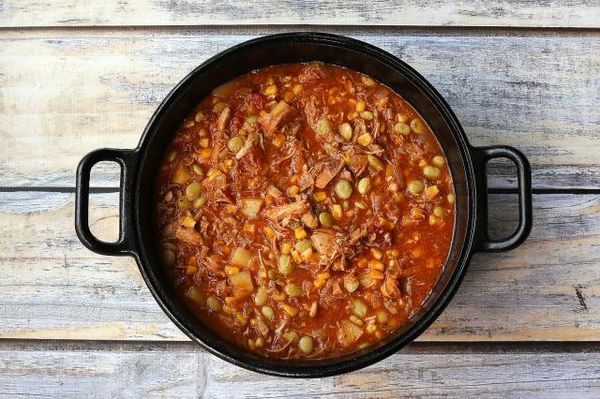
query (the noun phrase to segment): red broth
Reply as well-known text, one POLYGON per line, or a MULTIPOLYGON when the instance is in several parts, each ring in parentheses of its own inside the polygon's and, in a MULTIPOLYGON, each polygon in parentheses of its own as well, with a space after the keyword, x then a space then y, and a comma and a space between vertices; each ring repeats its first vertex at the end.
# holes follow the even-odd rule
POLYGON ((405 324, 431 291, 447 259, 454 228, 454 196, 452 180, 443 151, 427 124, 402 97, 366 75, 341 67, 319 63, 271 66, 239 77, 218 88, 201 101, 176 132, 160 168, 156 192, 157 229, 167 273, 200 322, 234 344, 273 358, 300 359, 333 357, 372 345, 405 324))

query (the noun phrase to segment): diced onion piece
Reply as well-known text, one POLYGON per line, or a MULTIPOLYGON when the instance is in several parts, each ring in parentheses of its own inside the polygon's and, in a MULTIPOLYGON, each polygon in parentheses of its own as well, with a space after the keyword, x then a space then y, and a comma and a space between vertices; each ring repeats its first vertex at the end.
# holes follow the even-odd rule
POLYGON ((263 201, 262 199, 243 199, 242 201, 242 205, 241 210, 244 215, 249 218, 255 218, 259 212, 262 205, 263 201))
POLYGON ((246 267, 248 266, 251 257, 251 253, 247 250, 241 247, 236 247, 233 251, 231 256, 230 263, 237 266, 246 267))
POLYGON ((248 297, 253 291, 253 285, 251 275, 249 271, 243 271, 229 277, 230 281, 234 288, 234 296, 238 299, 248 297))
POLYGON ((350 321, 346 320, 342 322, 341 328, 338 331, 337 337, 338 341, 342 346, 346 347, 356 342, 360 338, 363 333, 363 329, 358 326, 350 321))
POLYGON ((200 290, 200 289, 195 286, 191 286, 186 292, 185 295, 190 299, 198 302, 202 301, 202 294, 200 290))
POLYGON ((232 80, 221 85, 214 89, 213 90, 213 94, 216 96, 223 98, 227 98, 231 92, 236 82, 232 80))

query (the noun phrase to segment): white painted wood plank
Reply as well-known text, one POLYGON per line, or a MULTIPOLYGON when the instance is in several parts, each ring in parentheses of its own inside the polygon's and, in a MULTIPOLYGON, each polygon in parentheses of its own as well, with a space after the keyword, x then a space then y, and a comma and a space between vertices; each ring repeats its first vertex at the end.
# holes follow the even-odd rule
POLYGON ((595 1, 562 2, 557 0, 550 0, 543 2, 524 2, 507 0, 496 2, 457 0, 448 1, 430 0, 419 2, 394 2, 383 0, 374 0, 368 3, 357 0, 300 1, 296 0, 258 0, 243 2, 228 0, 216 2, 206 0, 188 1, 140 0, 110 0, 100 3, 75 0, 56 2, 45 0, 4 0, 0 9, 0 25, 13 27, 32 26, 190 25, 304 25, 308 24, 345 25, 442 26, 566 27, 598 27, 600 23, 600 8, 595 1))
POLYGON ((381 362, 360 371, 330 378, 298 380, 260 375, 229 364, 191 345, 161 346, 103 345, 99 348, 94 346, 52 345, 14 347, 4 344, 0 352, 0 397, 15 398, 37 397, 96 398, 121 397, 168 398, 300 398, 329 396, 343 398, 369 397, 392 398, 462 398, 467 397, 490 398, 562 398, 566 397, 595 398, 600 392, 600 355, 597 351, 585 352, 552 351, 547 353, 524 351, 452 351, 444 353, 444 347, 431 350, 420 350, 418 345, 413 345, 381 362))
MULTIPOLYGON (((248 30, 240 34, 224 30, 162 30, 130 30, 11 32, 0 36, 0 134, 3 141, 0 159, 0 186, 73 186, 76 164, 87 152, 100 147, 134 147, 155 108, 172 87, 192 68, 216 53, 253 36, 277 30, 248 30)), ((568 33, 534 34, 453 32, 441 34, 395 33, 385 30, 371 32, 347 30, 342 32, 383 48, 405 60, 432 82, 447 99, 457 114, 473 145, 511 144, 523 150, 533 163, 533 183, 537 188, 559 187, 600 188, 600 109, 597 105, 600 98, 600 40, 597 34, 568 33)), ((491 184, 498 187, 513 186, 515 177, 508 167, 494 168, 491 184)), ((115 186, 115 174, 100 170, 100 186, 115 186)))
MULTIPOLYGON (((21 192, 17 193, 0 193, 0 262, 0 338, 53 339, 182 340, 186 339, 158 308, 145 285, 134 261, 124 258, 113 258, 96 255, 83 248, 75 236, 73 225, 73 195, 68 193, 21 192)), ((600 341, 600 198, 596 195, 534 195, 534 226, 530 239, 522 246, 508 253, 476 255, 461 287, 448 308, 420 339, 426 341, 600 341)), ((95 207, 91 216, 93 229, 103 237, 115 237, 116 209, 106 206, 116 201, 116 194, 99 194, 92 197, 95 207)), ((509 195, 492 196, 495 212, 491 222, 495 232, 506 231, 516 221, 516 211, 509 195)))

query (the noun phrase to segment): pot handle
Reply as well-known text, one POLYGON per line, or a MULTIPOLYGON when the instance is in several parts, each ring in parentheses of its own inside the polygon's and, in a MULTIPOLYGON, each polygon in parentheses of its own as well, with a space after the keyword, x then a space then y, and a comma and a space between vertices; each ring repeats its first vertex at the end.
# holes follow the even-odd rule
POLYGON ((478 249, 485 252, 497 252, 510 250, 521 244, 529 235, 532 225, 532 201, 531 168, 528 159, 517 149, 507 146, 492 146, 488 147, 472 147, 473 158, 475 163, 478 187, 477 192, 478 200, 477 235, 479 239, 478 249), (494 158, 506 158, 512 161, 517 167, 518 183, 519 223, 517 229, 509 237, 499 240, 494 240, 489 237, 488 226, 487 170, 487 163, 494 158))
POLYGON ((134 228, 131 221, 130 206, 132 199, 132 191, 134 174, 137 161, 137 152, 133 150, 105 149, 99 149, 89 153, 79 163, 76 176, 75 227, 78 237, 87 248, 94 252, 105 255, 135 255, 134 228), (89 184, 91 168, 97 163, 103 161, 110 161, 118 163, 121 168, 120 182, 119 219, 119 239, 114 242, 108 242, 102 241, 95 237, 90 230, 88 222, 89 200, 89 184))

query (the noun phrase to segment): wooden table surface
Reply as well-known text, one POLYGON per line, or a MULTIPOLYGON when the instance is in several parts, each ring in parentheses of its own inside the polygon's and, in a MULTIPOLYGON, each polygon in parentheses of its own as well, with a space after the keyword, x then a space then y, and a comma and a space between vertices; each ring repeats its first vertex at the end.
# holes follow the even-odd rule
MULTIPOLYGON (((282 0, 220 1, 107 0, 102 2, 30 0, 0 0, 0 331, 0 397, 327 397, 600 397, 600 3, 596 1, 491 2, 483 0, 426 1, 395 5, 380 0, 335 2, 282 0), (294 380, 263 376, 232 366, 196 347, 169 321, 152 298, 133 259, 102 257, 85 249, 74 234, 74 172, 78 162, 87 152, 100 147, 134 148, 151 114, 165 95, 191 69, 214 54, 250 38, 271 33, 301 30, 334 32, 364 40, 399 56, 423 74, 451 104, 473 145, 510 144, 522 150, 532 162, 534 191, 534 227, 528 242, 508 253, 475 255, 463 284, 447 310, 417 341, 386 360, 358 372, 319 380, 294 380)), ((115 238, 117 229, 118 169, 104 163, 94 169, 91 222, 94 233, 105 239, 115 238)), ((497 162, 490 167, 491 228, 497 237, 508 234, 516 224, 515 173, 509 163, 497 162)))

